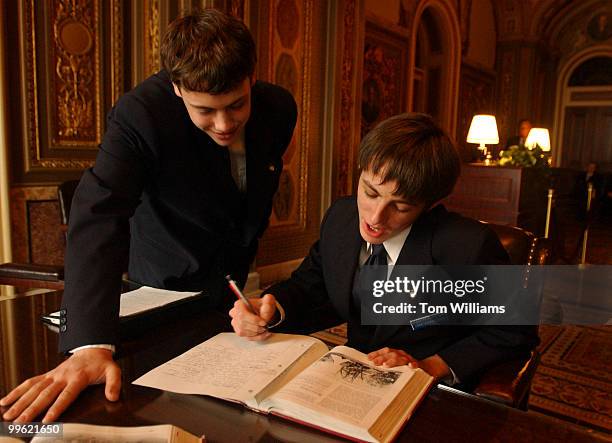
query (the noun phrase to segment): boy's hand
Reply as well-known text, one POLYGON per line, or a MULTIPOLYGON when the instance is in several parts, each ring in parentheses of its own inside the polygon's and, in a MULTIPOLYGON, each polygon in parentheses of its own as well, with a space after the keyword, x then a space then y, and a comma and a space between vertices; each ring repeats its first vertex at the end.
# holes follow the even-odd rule
POLYGON ((276 310, 276 302, 275 297, 271 294, 266 294, 264 297, 256 299, 249 299, 251 305, 258 315, 254 315, 242 301, 238 300, 234 303, 234 307, 228 312, 232 319, 231 323, 234 330, 238 336, 245 337, 249 340, 258 341, 267 339, 271 334, 266 327, 274 317, 276 310))

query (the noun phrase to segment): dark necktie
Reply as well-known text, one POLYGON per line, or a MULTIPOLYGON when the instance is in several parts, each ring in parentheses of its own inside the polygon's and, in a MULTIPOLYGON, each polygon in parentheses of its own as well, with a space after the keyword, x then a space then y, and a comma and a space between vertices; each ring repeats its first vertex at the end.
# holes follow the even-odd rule
POLYGON ((372 244, 372 253, 365 262, 363 266, 367 266, 376 265, 383 266, 387 265, 387 254, 383 244, 372 244))
MULTIPOLYGON (((379 244, 375 245, 373 243, 372 248, 372 253, 367 259, 362 266, 362 268, 366 266, 387 266, 387 256, 386 251, 383 244, 379 244)), ((353 303, 358 313, 360 310, 359 279, 360 271, 360 267, 355 271, 355 275, 353 283, 353 288, 352 293, 353 303)))
MULTIPOLYGON (((372 244, 372 253, 363 264, 361 267, 356 269, 353 284, 352 292, 351 315, 355 324, 361 324, 361 301, 359 284, 359 280, 360 271, 367 266, 387 266, 387 254, 383 244, 372 244)), ((369 348, 369 342, 374 336, 376 330, 376 326, 371 326, 361 325, 360 327, 352 328, 349 332, 349 345, 360 347, 364 349, 369 348)))

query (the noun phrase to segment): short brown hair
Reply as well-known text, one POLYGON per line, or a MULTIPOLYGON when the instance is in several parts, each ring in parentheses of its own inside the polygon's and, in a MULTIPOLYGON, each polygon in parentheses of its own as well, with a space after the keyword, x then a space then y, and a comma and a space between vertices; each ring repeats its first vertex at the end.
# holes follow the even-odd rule
POLYGON ((163 68, 167 71, 172 82, 182 88, 193 91, 215 94, 228 92, 238 86, 244 79, 253 75, 256 62, 256 49, 252 36, 245 24, 236 18, 215 9, 198 9, 170 23, 161 45, 161 59, 163 68))
POLYGON ((382 122, 365 135, 361 143, 359 155, 360 168, 382 176, 384 183, 391 180, 397 182, 396 195, 400 195, 407 200, 416 204, 424 203, 428 206, 449 195, 452 191, 460 173, 460 158, 456 149, 447 134, 427 114, 406 113, 394 116, 382 122))

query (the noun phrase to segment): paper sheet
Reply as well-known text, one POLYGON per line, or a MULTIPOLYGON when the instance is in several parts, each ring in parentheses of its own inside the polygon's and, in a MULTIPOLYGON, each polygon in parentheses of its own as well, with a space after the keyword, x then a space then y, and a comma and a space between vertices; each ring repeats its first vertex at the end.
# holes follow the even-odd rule
POLYGON ((120 317, 127 317, 178 301, 184 299, 195 296, 200 294, 200 292, 184 292, 172 291, 144 286, 141 288, 121 294, 120 309, 120 317))

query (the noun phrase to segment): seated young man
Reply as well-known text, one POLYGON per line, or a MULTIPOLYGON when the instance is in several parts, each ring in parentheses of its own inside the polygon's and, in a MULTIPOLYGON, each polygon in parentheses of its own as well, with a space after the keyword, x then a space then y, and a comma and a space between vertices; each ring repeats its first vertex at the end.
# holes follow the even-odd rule
POLYGON ((451 193, 460 172, 460 159, 450 139, 428 116, 421 114, 402 114, 385 120, 365 136, 360 147, 359 162, 361 170, 357 196, 338 199, 328 210, 322 223, 319 240, 313 245, 307 257, 289 279, 269 288, 263 298, 252 301, 258 315, 251 314, 242 302, 237 302, 230 312, 233 327, 237 334, 253 340, 264 340, 271 334, 264 326, 274 320, 278 303, 284 308, 286 319, 278 331, 308 333, 348 321, 348 345, 367 353, 375 364, 389 367, 407 364, 422 368, 436 378, 468 389, 484 369, 502 361, 525 355, 539 342, 535 327, 432 326, 416 331, 407 326, 370 326, 361 324, 359 292, 353 290, 356 270, 362 267, 372 253, 381 255, 388 265, 482 265, 509 264, 509 258, 494 232, 484 224, 447 211, 438 202, 451 193))

